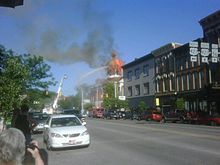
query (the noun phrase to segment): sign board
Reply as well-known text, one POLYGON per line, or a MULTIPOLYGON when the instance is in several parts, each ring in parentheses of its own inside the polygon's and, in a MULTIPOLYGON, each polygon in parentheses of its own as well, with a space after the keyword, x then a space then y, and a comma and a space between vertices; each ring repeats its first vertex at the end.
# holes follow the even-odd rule
POLYGON ((219 53, 219 48, 218 44, 212 44, 204 42, 189 42, 189 47, 190 61, 193 62, 198 62, 205 63, 209 64, 210 62, 212 63, 216 63, 220 62, 220 56, 219 58, 220 51, 219 53))
POLYGON ((160 106, 159 99, 160 98, 156 98, 156 106, 160 106))
POLYGON ((119 100, 126 100, 126 97, 124 96, 119 96, 119 98, 118 96, 119 100))

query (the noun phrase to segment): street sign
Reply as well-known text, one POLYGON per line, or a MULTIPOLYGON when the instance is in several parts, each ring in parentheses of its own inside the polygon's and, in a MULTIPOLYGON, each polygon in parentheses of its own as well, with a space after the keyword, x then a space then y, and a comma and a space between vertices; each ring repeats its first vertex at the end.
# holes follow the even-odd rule
POLYGON ((124 96, 119 96, 119 100, 126 100, 126 97, 124 96))

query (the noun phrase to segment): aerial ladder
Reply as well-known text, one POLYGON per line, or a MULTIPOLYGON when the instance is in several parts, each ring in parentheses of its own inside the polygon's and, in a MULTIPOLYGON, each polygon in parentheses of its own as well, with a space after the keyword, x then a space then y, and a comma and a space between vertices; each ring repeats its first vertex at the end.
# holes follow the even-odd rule
POLYGON ((57 94, 55 98, 52 106, 54 112, 58 107, 58 103, 57 105, 60 95, 61 97, 61 92, 63 84, 64 79, 67 79, 67 75, 64 75, 61 79, 57 92, 57 94))

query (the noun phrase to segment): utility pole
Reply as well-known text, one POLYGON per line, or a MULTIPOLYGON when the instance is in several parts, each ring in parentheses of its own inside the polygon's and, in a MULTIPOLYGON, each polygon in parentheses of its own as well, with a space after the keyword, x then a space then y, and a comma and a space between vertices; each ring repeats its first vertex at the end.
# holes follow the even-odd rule
POLYGON ((84 95, 82 87, 81 88, 81 114, 84 114, 84 95))

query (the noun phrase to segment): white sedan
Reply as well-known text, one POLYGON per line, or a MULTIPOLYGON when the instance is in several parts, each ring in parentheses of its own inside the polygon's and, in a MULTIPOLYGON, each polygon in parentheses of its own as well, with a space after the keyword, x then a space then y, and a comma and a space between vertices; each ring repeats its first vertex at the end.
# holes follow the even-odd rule
POLYGON ((83 146, 88 147, 90 144, 90 136, 87 129, 84 125, 79 119, 79 118, 74 115, 51 115, 46 122, 44 127, 45 127, 43 134, 43 139, 46 144, 48 149, 56 148, 60 148, 78 146, 83 146))

